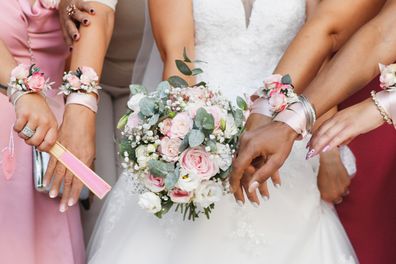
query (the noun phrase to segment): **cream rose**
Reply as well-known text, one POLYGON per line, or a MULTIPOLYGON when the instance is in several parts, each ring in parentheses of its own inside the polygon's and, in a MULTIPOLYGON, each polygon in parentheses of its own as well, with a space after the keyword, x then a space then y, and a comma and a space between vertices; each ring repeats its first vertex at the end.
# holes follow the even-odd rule
POLYGON ((82 73, 82 74, 80 77, 80 79, 83 84, 90 85, 92 81, 93 82, 98 82, 99 78, 95 70, 90 67, 81 67, 80 69, 82 73))
POLYGON ((191 148, 186 150, 181 154, 180 161, 181 168, 185 170, 189 174, 194 174, 198 176, 202 180, 207 180, 214 176, 219 172, 219 168, 215 162, 210 158, 210 154, 203 149, 205 148, 199 147, 191 148))
POLYGON ((140 112, 140 108, 139 104, 142 99, 146 97, 147 96, 142 93, 139 93, 133 96, 129 99, 127 104, 128 108, 135 112, 136 113, 140 112))
POLYGON ((148 192, 141 194, 139 198, 138 205, 142 208, 149 212, 154 214, 160 212, 162 208, 161 204, 161 200, 160 197, 155 194, 151 192, 148 192))
POLYGON ((160 123, 159 127, 160 129, 160 131, 163 135, 168 136, 169 133, 171 128, 172 123, 172 119, 168 118, 164 120, 160 123))
POLYGON ((176 203, 189 203, 191 200, 193 196, 193 193, 181 190, 182 189, 176 188, 169 192, 169 196, 171 200, 172 201, 176 203))
POLYGON ((169 132, 169 136, 172 138, 184 138, 189 132, 193 127, 193 121, 187 113, 183 112, 176 115, 174 119, 172 120, 172 124, 169 132))
POLYGON ((45 87, 45 79, 43 75, 43 74, 37 72, 30 76, 27 81, 29 88, 30 89, 34 92, 41 92, 45 87))
POLYGON ((175 162, 178 160, 179 156, 179 149, 182 142, 183 141, 179 138, 173 138, 165 137, 161 139, 160 150, 160 151, 163 156, 164 160, 168 161, 169 162, 175 162))
POLYGON ((277 113, 282 111, 285 110, 288 104, 286 95, 285 95, 279 91, 275 90, 274 90, 270 92, 269 104, 272 110, 272 111, 277 113))
POLYGON ((29 75, 29 71, 30 67, 28 65, 24 64, 20 64, 12 70, 11 75, 13 77, 16 79, 24 79, 28 77, 29 75))
POLYGON ((223 194, 223 189, 220 183, 217 183, 213 181, 206 181, 201 183, 198 187, 195 192, 195 202, 205 208, 209 207, 212 204, 218 202, 221 198, 223 194))

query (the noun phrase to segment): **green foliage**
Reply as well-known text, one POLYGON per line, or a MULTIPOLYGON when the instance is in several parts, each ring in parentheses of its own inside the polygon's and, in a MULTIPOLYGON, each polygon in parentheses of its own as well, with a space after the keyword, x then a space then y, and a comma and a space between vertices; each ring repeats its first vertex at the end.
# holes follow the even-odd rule
POLYGON ((146 97, 142 99, 141 99, 139 103, 140 111, 140 113, 146 117, 150 117, 154 115, 155 113, 156 107, 156 103, 154 99, 152 98, 146 97))
POLYGON ((197 129, 192 129, 194 130, 191 130, 188 136, 189 145, 191 148, 196 147, 200 145, 204 142, 205 138, 205 135, 201 131, 197 129))
POLYGON ((248 107, 247 103, 246 102, 242 97, 238 96, 237 99, 237 104, 240 109, 244 111, 246 111, 248 107))
POLYGON ((173 164, 157 160, 149 160, 148 162, 148 166, 150 173, 157 177, 165 178, 166 177, 170 174, 175 173, 175 169, 173 164))
POLYGON ((140 93, 147 94, 147 89, 142 85, 135 84, 131 84, 129 87, 130 91, 132 95, 132 96, 140 93))

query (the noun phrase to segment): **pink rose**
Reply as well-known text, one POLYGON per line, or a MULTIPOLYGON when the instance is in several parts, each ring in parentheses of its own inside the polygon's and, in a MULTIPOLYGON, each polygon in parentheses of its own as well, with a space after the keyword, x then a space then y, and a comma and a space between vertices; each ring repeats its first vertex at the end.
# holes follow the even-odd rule
POLYGON ((187 192, 182 190, 178 188, 174 188, 169 194, 170 197, 173 202, 178 203, 188 203, 191 201, 193 194, 192 192, 187 192))
POLYGON ((27 78, 29 76, 29 72, 30 66, 25 64, 19 64, 18 66, 13 69, 11 73, 11 77, 16 78, 14 79, 19 79, 19 80, 27 78))
POLYGON ((199 147, 191 148, 186 150, 181 154, 180 161, 181 168, 185 170, 188 174, 195 174, 203 180, 208 180, 219 172, 219 168, 213 159, 210 158, 210 154, 203 149, 205 148, 199 147))
POLYGON ((130 128, 135 128, 140 125, 142 120, 139 117, 137 113, 132 113, 134 114, 129 115, 127 125, 130 128))
POLYGON ((164 159, 169 162, 176 162, 178 159, 180 144, 181 146, 182 140, 179 138, 173 138, 165 137, 161 139, 160 150, 161 154, 162 154, 164 159))
POLYGON ((390 88, 396 85, 396 64, 389 65, 387 66, 380 64, 380 69, 381 73, 380 78, 380 84, 381 88, 386 89, 390 88))
POLYGON ((206 99, 206 97, 205 88, 199 87, 193 87, 191 88, 187 88, 186 91, 187 96, 189 96, 191 101, 205 101, 206 99))
POLYGON ((151 191, 157 193, 163 191, 165 188, 165 184, 164 179, 160 177, 156 177, 150 174, 149 173, 146 177, 144 182, 146 187, 151 191))
POLYGON ((197 103, 189 103, 186 108, 185 110, 186 110, 191 118, 195 118, 196 114, 198 110, 198 109, 202 108, 206 107, 205 106, 204 102, 201 102, 197 103))
POLYGON ((39 73, 37 72, 28 78, 27 83, 29 87, 29 89, 33 91, 34 92, 40 92, 45 88, 45 84, 46 82, 44 77, 42 73, 39 73))
POLYGON ((172 124, 169 132, 169 136, 172 138, 177 138, 175 137, 181 138, 185 137, 193 127, 193 121, 187 113, 183 112, 176 115, 176 117, 172 120, 172 124))
POLYGON ((81 67, 80 69, 82 73, 82 74, 80 77, 82 83, 88 85, 92 82, 98 82, 99 78, 97 74, 93 68, 89 67, 81 67))
POLYGON ((68 74, 67 76, 66 74, 66 79, 69 84, 70 84, 72 89, 77 91, 78 90, 80 89, 81 85, 80 79, 76 76, 72 74, 68 74))
POLYGON ((206 111, 213 116, 215 125, 215 128, 219 128, 221 123, 222 118, 224 121, 226 117, 226 115, 225 111, 224 111, 217 106, 210 106, 205 108, 206 111))
POLYGON ((269 100, 269 104, 272 109, 272 111, 276 113, 281 112, 286 109, 286 108, 288 104, 286 95, 285 95, 282 93, 275 90, 274 90, 270 92, 269 96, 270 96, 269 100))
POLYGON ((170 131, 172 123, 172 119, 168 118, 164 120, 163 119, 162 124, 160 128, 160 132, 164 135, 167 136, 170 131))

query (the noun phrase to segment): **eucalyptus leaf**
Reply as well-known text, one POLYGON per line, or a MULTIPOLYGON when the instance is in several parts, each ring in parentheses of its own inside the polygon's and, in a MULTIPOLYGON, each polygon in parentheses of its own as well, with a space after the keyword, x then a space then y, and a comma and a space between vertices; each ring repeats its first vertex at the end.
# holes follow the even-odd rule
POLYGON ((282 84, 288 84, 288 85, 292 84, 292 80, 290 75, 288 74, 286 75, 284 75, 281 80, 282 84))
POLYGON ((239 109, 236 109, 235 114, 234 112, 235 123, 238 128, 243 127, 243 124, 245 119, 243 111, 239 109))
POLYGON ((199 68, 196 68, 192 70, 192 75, 195 76, 196 76, 203 73, 203 70, 199 68))
POLYGON ((151 126, 155 125, 158 121, 159 119, 159 114, 155 114, 149 119, 148 124, 151 126))
POLYGON ((216 152, 217 150, 217 145, 215 141, 213 140, 209 140, 206 144, 206 146, 210 147, 210 151, 212 152, 216 152))
POLYGON ((189 145, 191 148, 196 147, 200 145, 204 142, 205 136, 200 130, 193 129, 189 134, 188 138, 189 144, 189 145))
POLYGON ((175 172, 175 169, 173 164, 157 160, 151 160, 149 161, 148 162, 148 166, 150 173, 157 177, 165 178, 167 175, 175 172))
POLYGON ((187 54, 187 51, 186 46, 183 51, 183 57, 185 62, 190 63, 192 62, 190 58, 189 58, 187 54))
POLYGON ((203 81, 200 82, 194 85, 196 87, 202 86, 206 87, 207 85, 207 83, 203 81))
POLYGON ((185 136, 187 137, 184 137, 179 148, 179 151, 182 152, 188 148, 189 144, 189 135, 185 136))
POLYGON ((179 177, 177 173, 175 172, 171 173, 169 173, 166 177, 164 181, 166 189, 170 190, 173 189, 178 181, 179 177))
POLYGON ((152 98, 146 97, 142 99, 141 99, 139 103, 140 111, 144 116, 148 117, 154 115, 156 106, 156 103, 154 99, 152 98))
POLYGON ((238 107, 244 111, 246 111, 248 107, 246 102, 242 97, 238 96, 237 99, 237 103, 238 107))
POLYGON ((166 91, 171 89, 171 87, 168 81, 162 81, 157 87, 157 91, 161 99, 166 98, 167 96, 167 95, 166 91))
POLYGON ((135 95, 140 93, 147 94, 147 90, 143 85, 135 84, 131 84, 129 87, 130 91, 132 95, 135 95))
POLYGON ((179 71, 185 75, 190 76, 192 75, 192 72, 188 65, 183 61, 181 60, 176 60, 176 65, 179 71))
POLYGON ((203 108, 199 108, 197 111, 195 119, 195 124, 197 128, 202 129, 209 130, 213 130, 215 126, 214 123, 214 117, 210 114, 203 108))
POLYGON ((178 76, 172 76, 168 78, 168 83, 169 81, 170 85, 176 88, 181 88, 188 87, 188 83, 185 80, 178 76))

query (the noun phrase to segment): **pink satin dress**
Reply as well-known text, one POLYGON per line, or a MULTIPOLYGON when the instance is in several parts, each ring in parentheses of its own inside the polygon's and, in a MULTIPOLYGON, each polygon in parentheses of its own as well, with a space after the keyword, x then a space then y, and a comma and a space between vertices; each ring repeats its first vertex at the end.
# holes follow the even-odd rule
MULTIPOLYGON (((25 144, 14 132, 15 147, 16 169, 11 178, 7 179, 0 168, 0 263, 9 264, 80 264, 85 263, 85 254, 79 208, 77 205, 63 214, 59 212, 59 199, 51 199, 46 195, 39 193, 34 189, 32 175, 32 148, 25 144)), ((32 5, 29 0, 0 0, 0 7, 0 38, 6 45, 18 63, 30 63, 30 57, 28 39, 30 38, 34 61, 55 83, 54 88, 59 87, 63 73, 68 50, 63 40, 58 19, 57 11, 44 8, 39 0, 32 5)), ((0 93, 0 151, 8 145, 10 130, 15 120, 15 112, 7 97, 0 93)), ((61 98, 54 89, 48 99, 52 109, 60 122, 64 108, 62 96, 61 98)))
MULTIPOLYGON (((396 194, 395 190, 396 186, 396 132, 392 126, 385 124, 383 126, 366 134, 359 136, 349 145, 356 156, 358 172, 352 182, 350 189, 350 195, 345 198, 343 203, 337 206, 337 210, 340 218, 351 241, 361 264, 396 264, 396 194)), ((371 89, 380 91, 378 77, 373 82, 350 98, 341 105, 341 109, 355 104, 369 98, 371 89)))

